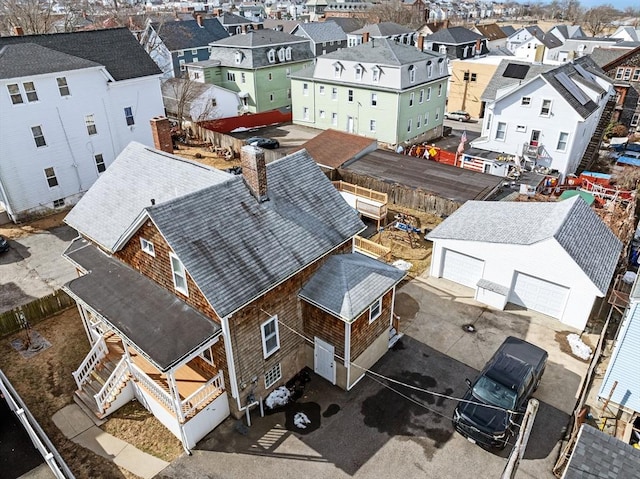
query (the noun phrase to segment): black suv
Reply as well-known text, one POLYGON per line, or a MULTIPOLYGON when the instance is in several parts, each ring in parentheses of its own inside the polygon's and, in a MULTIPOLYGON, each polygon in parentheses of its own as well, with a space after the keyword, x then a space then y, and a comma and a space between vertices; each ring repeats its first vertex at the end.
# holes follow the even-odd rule
POLYGON ((480 374, 472 384, 467 378, 468 390, 454 411, 452 422, 455 429, 473 443, 492 448, 504 448, 507 444, 517 418, 514 413, 524 412, 528 400, 538 386, 545 368, 548 355, 546 351, 526 341, 513 337, 508 337, 485 366, 480 374))

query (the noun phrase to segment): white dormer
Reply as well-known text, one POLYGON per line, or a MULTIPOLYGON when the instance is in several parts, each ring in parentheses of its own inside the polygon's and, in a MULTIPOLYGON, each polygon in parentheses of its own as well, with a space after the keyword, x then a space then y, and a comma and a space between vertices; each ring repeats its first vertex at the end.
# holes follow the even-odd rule
POLYGON ((237 64, 239 64, 242 62, 243 56, 242 52, 240 51, 236 51, 234 56, 236 65, 237 64))
POLYGON ((362 65, 360 64, 356 64, 355 67, 355 80, 357 81, 361 81, 362 79, 364 69, 362 65))
POLYGON ((381 71, 379 67, 378 66, 374 66, 371 71, 372 73, 372 82, 374 83, 378 83, 380 78, 380 73, 381 71))
POLYGON ((447 50, 445 45, 440 45, 439 49, 439 53, 442 54, 447 54, 447 50))
POLYGON ((292 49, 290 46, 285 49, 285 58, 288 62, 289 61, 292 59, 292 49))
POLYGON ((284 62, 285 60, 285 50, 284 48, 280 48, 277 52, 278 59, 280 62, 284 62))
POLYGON ((339 62, 335 62, 334 64, 333 62, 334 74, 334 78, 340 78, 342 73, 343 67, 341 63, 339 62))
POLYGON ((267 53, 269 63, 275 63, 276 59, 276 53, 274 49, 270 49, 267 53))
POLYGON ((416 70, 414 65, 410 65, 408 69, 409 75, 409 79, 410 83, 415 83, 416 75, 416 70))

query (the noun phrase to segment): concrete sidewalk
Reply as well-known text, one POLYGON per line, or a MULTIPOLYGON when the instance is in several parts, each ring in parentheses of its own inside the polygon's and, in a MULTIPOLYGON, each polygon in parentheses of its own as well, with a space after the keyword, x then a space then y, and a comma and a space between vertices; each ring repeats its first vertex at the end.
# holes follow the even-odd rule
POLYGON ((119 466, 144 479, 150 479, 167 467, 169 463, 144 452, 125 442, 99 429, 77 404, 72 404, 65 407, 54 414, 52 419, 55 424, 67 438, 101 456, 110 460, 119 466))

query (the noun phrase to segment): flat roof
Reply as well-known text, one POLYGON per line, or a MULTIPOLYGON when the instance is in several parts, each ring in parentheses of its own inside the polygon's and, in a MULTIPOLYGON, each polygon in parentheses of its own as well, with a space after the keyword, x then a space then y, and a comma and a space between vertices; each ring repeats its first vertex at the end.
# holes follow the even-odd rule
POLYGON ((470 200, 485 200, 502 184, 504 178, 465 169, 420 158, 399 154, 378 149, 358 159, 348 163, 340 169, 361 175, 365 175, 385 182, 402 184, 409 187, 423 190, 436 196, 460 203, 470 200))

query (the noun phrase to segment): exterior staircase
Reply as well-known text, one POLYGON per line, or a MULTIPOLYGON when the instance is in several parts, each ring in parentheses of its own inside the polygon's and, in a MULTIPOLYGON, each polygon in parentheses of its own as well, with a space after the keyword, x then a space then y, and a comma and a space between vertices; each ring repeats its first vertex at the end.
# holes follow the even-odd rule
POLYGON ((604 133, 611 120, 616 103, 615 96, 606 103, 606 104, 602 112, 599 122, 580 162, 576 171, 576 175, 580 175, 583 171, 587 171, 592 167, 598 156, 604 133))
POLYGON ((112 376, 118 367, 118 362, 106 357, 99 365, 90 372, 88 380, 83 384, 82 388, 75 391, 76 397, 81 401, 83 406, 90 410, 97 419, 104 419, 106 416, 112 401, 116 398, 121 390, 126 386, 127 382, 132 376, 127 370, 117 384, 110 387, 101 411, 95 396, 100 394, 112 376))

